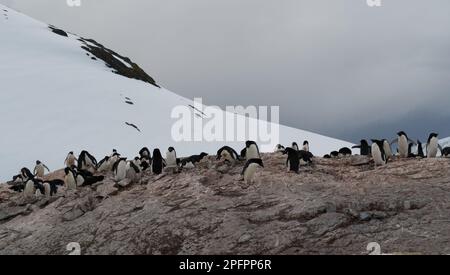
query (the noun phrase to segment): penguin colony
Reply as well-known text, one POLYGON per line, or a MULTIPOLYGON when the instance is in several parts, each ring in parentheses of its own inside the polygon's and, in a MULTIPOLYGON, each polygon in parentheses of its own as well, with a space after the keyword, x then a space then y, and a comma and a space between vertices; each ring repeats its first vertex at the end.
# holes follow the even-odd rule
MULTIPOLYGON (((138 156, 131 160, 123 157, 114 149, 111 155, 105 157, 99 161, 87 151, 82 151, 77 158, 73 151, 69 152, 64 161, 64 180, 59 179, 53 180, 45 180, 45 172, 50 170, 45 164, 38 160, 32 174, 28 168, 22 168, 19 174, 13 177, 10 189, 22 193, 25 197, 42 196, 50 197, 56 194, 59 188, 63 186, 68 190, 74 190, 86 186, 91 186, 103 181, 108 173, 112 173, 114 181, 118 183, 127 180, 132 183, 138 183, 145 172, 157 175, 164 173, 178 173, 185 169, 193 169, 209 154, 203 153, 183 158, 179 158, 174 147, 169 147, 164 158, 158 148, 154 149, 152 154, 148 148, 144 147, 139 151, 138 156)), ((375 167, 385 165, 394 157, 405 158, 437 158, 439 151, 442 157, 450 157, 450 147, 442 148, 439 144, 438 134, 431 133, 424 148, 420 141, 411 141, 405 132, 399 131, 395 140, 390 142, 386 139, 371 139, 372 144, 370 146, 367 140, 361 140, 359 145, 351 147, 360 150, 360 155, 372 157, 375 167), (397 154, 392 153, 392 144, 397 144, 397 154)), ((258 169, 264 168, 258 145, 253 141, 247 141, 239 155, 232 147, 224 146, 217 151, 216 160, 231 165, 243 165, 241 180, 248 184, 254 183, 258 169)), ((301 149, 295 141, 289 148, 280 144, 275 147, 274 152, 282 154, 287 157, 285 164, 288 172, 299 173, 301 166, 312 165, 315 156, 310 152, 309 141, 304 141, 301 149)), ((324 156, 323 158, 344 158, 352 155, 352 149, 345 147, 324 156)))

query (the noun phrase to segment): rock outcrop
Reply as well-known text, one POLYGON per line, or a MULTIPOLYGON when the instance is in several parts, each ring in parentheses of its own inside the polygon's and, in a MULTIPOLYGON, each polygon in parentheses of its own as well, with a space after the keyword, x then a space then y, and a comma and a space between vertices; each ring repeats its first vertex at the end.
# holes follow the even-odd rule
POLYGON ((264 154, 265 169, 258 172, 258 180, 250 186, 239 180, 243 164, 232 166, 218 164, 212 156, 194 168, 180 173, 155 176, 146 173, 140 183, 123 187, 113 182, 111 175, 97 186, 82 188, 76 191, 61 191, 53 199, 39 198, 26 202, 20 194, 9 192, 4 184, 0 189, 0 254, 69 254, 65 247, 72 242, 80 243, 82 254, 367 254, 366 247, 369 242, 379 242, 384 253, 450 254, 450 163, 449 159, 396 160, 383 167, 376 168, 364 157, 356 156, 338 160, 315 159, 314 165, 302 168, 300 174, 288 173, 284 167, 285 157, 278 154, 264 154))

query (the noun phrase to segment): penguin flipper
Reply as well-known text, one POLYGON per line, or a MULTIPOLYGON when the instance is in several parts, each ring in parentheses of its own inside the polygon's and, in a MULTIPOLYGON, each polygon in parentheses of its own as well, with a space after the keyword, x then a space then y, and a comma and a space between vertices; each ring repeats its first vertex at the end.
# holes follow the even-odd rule
POLYGON ((439 151, 440 150, 442 156, 443 150, 443 149, 441 145, 439 143, 438 146, 439 151))

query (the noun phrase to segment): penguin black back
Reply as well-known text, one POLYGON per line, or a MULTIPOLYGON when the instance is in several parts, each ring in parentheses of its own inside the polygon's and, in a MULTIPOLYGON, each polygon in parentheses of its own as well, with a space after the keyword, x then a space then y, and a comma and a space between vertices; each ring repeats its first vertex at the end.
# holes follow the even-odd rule
POLYGON ((424 158, 425 157, 423 149, 423 146, 420 140, 417 140, 417 156, 421 158, 424 158))
POLYGON ((158 175, 161 174, 164 167, 163 159, 160 151, 157 147, 153 152, 152 169, 153 173, 158 175))
POLYGON ((283 154, 288 155, 288 157, 286 161, 286 165, 288 165, 290 171, 297 173, 299 172, 300 161, 299 152, 293 148, 286 148, 283 154))

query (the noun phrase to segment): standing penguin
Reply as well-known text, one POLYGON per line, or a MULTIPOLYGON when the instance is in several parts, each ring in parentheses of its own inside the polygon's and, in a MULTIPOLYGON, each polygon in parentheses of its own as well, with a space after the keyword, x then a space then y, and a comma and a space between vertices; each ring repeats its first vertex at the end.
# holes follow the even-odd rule
POLYGON ((221 160, 226 161, 232 164, 234 164, 238 159, 239 161, 239 156, 236 151, 232 148, 228 146, 224 146, 217 151, 217 160, 221 160))
POLYGON ((362 139, 360 142, 360 144, 352 147, 354 149, 359 148, 360 150, 360 155, 365 156, 366 156, 370 155, 371 151, 370 152, 370 147, 367 141, 367 140, 362 139))
POLYGON ((46 193, 44 194, 48 197, 50 197, 56 194, 58 189, 58 186, 62 186, 64 185, 64 181, 59 179, 57 179, 53 180, 44 182, 45 191, 46 193))
POLYGON ((407 158, 409 154, 408 151, 409 144, 410 142, 414 143, 414 142, 410 140, 404 131, 401 131, 397 133, 397 139, 392 142, 391 143, 391 144, 396 143, 398 143, 398 150, 400 157, 405 158, 407 158))
POLYGON ((302 150, 308 152, 310 151, 309 144, 309 142, 308 141, 304 141, 302 150))
POLYGON ((153 153, 152 168, 152 172, 157 175, 161 174, 165 165, 165 164, 160 151, 159 149, 154 149, 153 153))
POLYGON ((427 158, 435 158, 437 155, 439 149, 442 153, 442 149, 439 144, 438 134, 434 133, 431 133, 429 136, 426 147, 427 154, 427 158))
POLYGON ((67 167, 66 167, 64 171, 65 173, 64 181, 67 188, 67 189, 71 190, 75 190, 77 188, 76 177, 75 173, 71 168, 67 167))
POLYGON ((67 156, 64 162, 65 166, 71 168, 72 168, 76 167, 77 159, 75 156, 73 151, 71 151, 67 156))
POLYGON ((49 168, 44 164, 41 161, 37 160, 36 163, 36 165, 34 169, 34 174, 39 178, 43 178, 45 174, 45 169, 49 172, 50 172, 49 168))
POLYGON ((30 179, 34 178, 34 176, 29 169, 24 167, 24 168, 21 169, 21 176, 23 180, 24 181, 28 181, 26 180, 30 179))
POLYGON ((176 167, 178 166, 176 150, 172 147, 169 147, 167 152, 166 153, 166 163, 167 167, 176 167))
POLYGON ((283 154, 288 155, 288 157, 286 161, 286 165, 288 170, 288 172, 294 172, 298 174, 299 172, 300 161, 299 156, 299 152, 296 150, 292 148, 286 148, 283 154))
POLYGON ((149 160, 151 159, 151 154, 148 148, 146 147, 142 148, 139 152, 139 154, 141 159, 145 158, 149 160))
POLYGON ((105 158, 100 161, 97 166, 98 167, 97 170, 99 172, 106 172, 111 170, 112 169, 111 164, 111 157, 109 156, 105 156, 105 158))
POLYGON ((242 175, 246 184, 250 184, 254 181, 254 177, 257 169, 261 167, 261 168, 265 168, 261 159, 251 159, 249 160, 248 160, 243 170, 241 175, 242 175))
POLYGON ((130 180, 132 183, 136 183, 140 180, 141 176, 141 172, 140 165, 141 163, 139 158, 136 159, 138 160, 129 161, 127 164, 126 178, 130 180))
POLYGON ((425 158, 425 155, 423 150, 423 146, 420 140, 417 140, 417 157, 421 158, 425 158))
POLYGON ((89 152, 85 151, 82 151, 78 159, 78 169, 81 170, 86 170, 94 173, 97 167, 97 161, 94 156, 92 156, 89 152))
POLYGON ((293 142, 291 148, 297 151, 299 151, 299 148, 297 143, 295 142, 293 142))
POLYGON ((29 179, 25 184, 24 192, 24 196, 27 198, 32 198, 30 197, 43 195, 47 192, 45 192, 45 188, 42 180, 35 178, 31 178, 33 179, 29 179))
POLYGON ((248 160, 255 159, 260 159, 261 157, 259 151, 258 145, 253 141, 247 141, 245 150, 246 150, 245 154, 245 158, 248 160))
POLYGON ((125 179, 126 178, 127 168, 127 159, 125 158, 120 158, 119 160, 115 162, 112 169, 114 173, 114 178, 116 182, 119 182, 125 179))
POLYGON ((384 139, 382 140, 383 142, 383 148, 385 153, 386 159, 387 160, 391 159, 393 156, 393 155, 392 151, 391 146, 388 140, 384 139))
POLYGON ((383 141, 379 140, 376 140, 372 139, 373 145, 372 143, 371 152, 372 156, 375 163, 375 166, 381 166, 386 164, 386 157, 384 151, 383 141))

